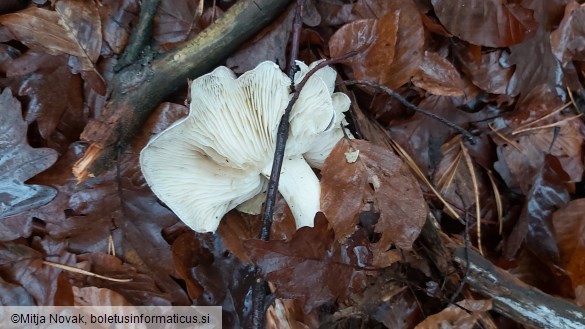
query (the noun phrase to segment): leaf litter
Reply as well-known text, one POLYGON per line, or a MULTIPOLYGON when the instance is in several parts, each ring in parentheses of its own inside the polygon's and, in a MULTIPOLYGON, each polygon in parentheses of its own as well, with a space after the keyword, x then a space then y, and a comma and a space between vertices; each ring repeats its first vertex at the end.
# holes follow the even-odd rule
MULTIPOLYGON (((271 320, 288 313, 291 326, 336 328, 353 323, 394 328, 468 327, 493 321, 489 302, 464 290, 458 308, 448 303, 463 273, 454 272, 450 253, 468 237, 473 249, 481 246, 486 257, 532 285, 585 305, 585 267, 582 263, 583 134, 584 130, 579 99, 582 90, 584 35, 581 6, 575 1, 552 1, 543 6, 534 1, 494 2, 485 6, 478 1, 401 1, 357 0, 307 1, 300 55, 305 62, 358 50, 358 55, 335 66, 342 80, 362 79, 391 88, 416 105, 472 132, 477 138, 475 145, 463 141, 456 131, 419 112, 412 111, 375 89, 362 85, 338 87, 352 98, 351 126, 356 135, 368 140, 342 139, 320 170, 322 205, 315 227, 296 230, 287 204, 279 198, 270 242, 257 240, 261 219, 232 210, 223 220, 217 234, 197 234, 187 229, 148 189, 138 166, 138 154, 149 138, 186 114, 184 89, 175 94, 154 113, 139 135, 119 150, 118 159, 110 171, 78 185, 70 169, 86 149, 78 138, 88 121, 101 115, 116 61, 123 50, 140 11, 137 1, 89 1, 59 0, 47 5, 31 4, 0 16, 0 302, 4 305, 222 305, 225 327, 240 328, 250 323, 252 264, 260 267, 276 299, 271 320), (127 282, 116 282, 68 270, 74 268, 127 282)), ((178 1, 174 7, 164 0, 154 22, 154 50, 163 52, 190 41, 237 1, 207 2, 178 1)), ((286 63, 292 9, 233 54, 226 54, 230 66, 242 72, 265 59, 286 63)), ((500 323, 511 324, 513 320, 499 318, 500 323)))

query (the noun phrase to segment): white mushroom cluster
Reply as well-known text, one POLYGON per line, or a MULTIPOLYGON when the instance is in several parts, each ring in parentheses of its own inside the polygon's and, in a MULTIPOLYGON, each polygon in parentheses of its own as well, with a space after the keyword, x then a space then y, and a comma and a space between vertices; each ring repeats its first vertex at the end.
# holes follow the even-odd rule
MULTIPOLYGON (((216 230, 222 217, 230 210, 237 207, 242 211, 254 214, 260 213, 273 161, 278 125, 292 95, 290 91, 291 81, 274 62, 262 62, 254 69, 238 77, 228 68, 221 67, 191 82, 190 114, 153 138, 141 152, 140 163, 145 178, 155 194, 189 227, 198 232, 212 232, 216 230)), ((324 67, 313 74, 302 89, 298 99, 291 111, 289 134, 278 188, 294 215, 297 227, 314 226, 314 216, 320 209, 320 184, 311 167, 320 169, 333 147, 343 136, 344 112, 348 110, 351 101, 345 94, 334 92, 336 73, 331 67, 324 67)), ((301 62, 297 62, 301 69, 295 76, 295 84, 300 83, 303 78, 318 62, 308 66, 301 62)))

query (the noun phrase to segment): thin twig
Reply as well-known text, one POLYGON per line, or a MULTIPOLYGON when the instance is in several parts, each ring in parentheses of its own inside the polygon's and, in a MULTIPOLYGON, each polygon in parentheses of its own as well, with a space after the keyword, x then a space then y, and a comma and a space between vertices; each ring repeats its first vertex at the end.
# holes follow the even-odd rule
POLYGON ((475 136, 463 128, 452 122, 442 117, 418 107, 413 104, 400 95, 400 94, 389 88, 374 82, 365 80, 349 80, 340 82, 340 84, 349 85, 365 85, 379 90, 396 99, 402 104, 408 108, 415 111, 432 118, 446 125, 460 133, 466 140, 475 145, 475 136))
MULTIPOLYGON (((284 152, 279 153, 280 149, 284 150, 288 135, 289 115, 295 100, 291 99, 279 125, 277 136, 276 149, 273 164, 272 171, 269 182, 263 216, 263 225, 260 234, 260 239, 264 241, 268 241, 270 236, 270 232, 276 199, 276 195, 283 158, 284 152), (277 169, 275 174, 275 167, 277 169)), ((254 265, 254 270, 255 278, 253 286, 253 293, 252 328, 256 329, 260 329, 264 327, 265 308, 265 299, 268 287, 262 276, 260 267, 254 265)), ((302 24, 303 0, 297 0, 296 2, 291 41, 291 50, 289 60, 289 77, 291 81, 291 90, 295 90, 294 81, 294 76, 297 70, 296 62, 299 50, 299 41, 301 32, 302 24)))

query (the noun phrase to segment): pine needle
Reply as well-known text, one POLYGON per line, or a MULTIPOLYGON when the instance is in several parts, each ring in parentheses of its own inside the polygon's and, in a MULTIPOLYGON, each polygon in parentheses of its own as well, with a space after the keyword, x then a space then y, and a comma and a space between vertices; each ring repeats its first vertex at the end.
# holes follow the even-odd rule
POLYGON ((476 215, 476 222, 477 238, 478 248, 481 255, 484 255, 483 252, 481 240, 481 211, 479 195, 478 184, 477 179, 472 161, 466 148, 464 144, 460 142, 462 152, 466 162, 469 172, 471 176, 474 194, 475 201, 476 215))
POLYGON ((427 178, 407 152, 397 143, 389 136, 388 136, 391 144, 393 148, 405 161, 414 173, 418 176, 421 181, 423 181, 432 192, 443 204, 448 215, 453 218, 459 218, 458 214, 453 208, 442 196, 434 187, 427 178))
POLYGON ((496 207, 498 219, 499 229, 499 234, 502 235, 503 229, 503 209, 501 195, 492 172, 490 171, 492 170, 487 170, 488 176, 490 180, 496 203, 496 207))
POLYGON ((67 271, 85 275, 102 279, 115 282, 129 282, 133 280, 131 279, 120 279, 112 278, 104 276, 87 271, 74 267, 66 265, 43 260, 42 263, 49 266, 61 269, 67 271))

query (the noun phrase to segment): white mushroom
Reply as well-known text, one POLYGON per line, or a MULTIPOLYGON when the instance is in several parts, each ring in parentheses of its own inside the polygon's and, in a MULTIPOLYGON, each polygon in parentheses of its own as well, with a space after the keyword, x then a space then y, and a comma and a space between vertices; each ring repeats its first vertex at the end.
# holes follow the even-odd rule
MULTIPOLYGON (((273 62, 263 62, 254 69, 237 78, 233 72, 224 66, 193 81, 191 85, 191 100, 189 116, 179 121, 151 140, 141 153, 140 162, 144 177, 156 195, 172 209, 179 218, 195 231, 202 232, 215 231, 225 213, 236 207, 246 212, 259 213, 272 165, 278 125, 291 96, 289 90, 290 80, 273 62)), ((289 136, 280 178, 279 189, 293 213, 297 226, 313 226, 315 213, 320 210, 320 188, 318 179, 307 162, 321 164, 341 136, 336 131, 342 128, 331 127, 343 117, 342 112, 349 108, 349 99, 344 94, 332 92, 336 72, 328 67, 320 70, 308 80, 291 112, 289 136)), ((306 74, 308 67, 303 64, 301 75, 306 74)))

